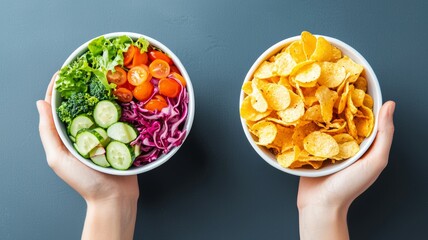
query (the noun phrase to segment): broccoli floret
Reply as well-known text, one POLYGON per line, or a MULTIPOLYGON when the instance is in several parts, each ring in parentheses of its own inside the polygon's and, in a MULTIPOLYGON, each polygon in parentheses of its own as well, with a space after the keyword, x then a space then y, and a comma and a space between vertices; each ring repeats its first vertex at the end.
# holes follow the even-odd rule
POLYGON ((65 123, 70 124, 73 119, 80 114, 86 114, 91 115, 95 105, 97 104, 99 100, 98 98, 87 93, 74 93, 65 101, 63 101, 57 110, 58 115, 61 121, 65 123))
POLYGON ((111 99, 111 95, 109 90, 107 90, 100 80, 94 75, 93 75, 90 80, 89 87, 89 94, 97 98, 101 101, 102 100, 106 100, 111 99))

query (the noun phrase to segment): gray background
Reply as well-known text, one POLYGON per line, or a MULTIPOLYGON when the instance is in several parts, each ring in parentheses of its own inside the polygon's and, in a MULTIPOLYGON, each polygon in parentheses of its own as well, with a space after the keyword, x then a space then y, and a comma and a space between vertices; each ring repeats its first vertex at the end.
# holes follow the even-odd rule
POLYGON ((371 64, 380 81, 384 100, 392 99, 397 102, 395 119, 396 131, 389 165, 377 182, 352 204, 348 218, 352 239, 420 239, 425 236, 428 219, 428 188, 427 130, 428 116, 427 39, 428 1, 360 1, 235 1, 227 0, 205 1, 48 1, 17 1, 2 1, 0 12, 0 77, 0 122, 0 153, 2 166, 0 176, 0 239, 80 239, 86 207, 81 197, 55 175, 47 165, 38 133, 38 117, 35 101, 43 98, 49 79, 72 51, 85 41, 101 34, 117 31, 130 31, 146 34, 163 42, 181 59, 188 71, 195 88, 196 112, 193 128, 188 139, 180 150, 169 162, 150 172, 139 176, 141 195, 139 203, 135 239, 246 239, 298 239, 298 220, 296 201, 298 178, 281 172, 271 167, 258 157, 245 138, 239 121, 238 96, 244 76, 257 57, 271 45, 287 37, 298 35, 303 30, 338 38, 356 48, 371 64))

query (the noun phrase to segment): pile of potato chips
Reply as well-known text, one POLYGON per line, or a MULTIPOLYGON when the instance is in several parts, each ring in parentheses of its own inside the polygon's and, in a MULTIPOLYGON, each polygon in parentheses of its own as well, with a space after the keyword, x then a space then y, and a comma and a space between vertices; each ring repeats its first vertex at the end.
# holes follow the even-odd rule
POLYGON ((341 50, 332 45, 324 37, 316 37, 307 31, 301 33, 301 39, 293 42, 267 60, 261 63, 254 73, 251 81, 244 82, 242 87, 245 97, 240 108, 240 115, 245 120, 250 132, 258 139, 256 143, 267 148, 275 155, 278 162, 281 166, 288 168, 297 168, 308 166, 318 170, 327 159, 332 163, 352 157, 359 151, 359 144, 370 135, 374 127, 373 100, 367 92, 367 80, 361 75, 365 69, 347 56, 343 56, 341 50))

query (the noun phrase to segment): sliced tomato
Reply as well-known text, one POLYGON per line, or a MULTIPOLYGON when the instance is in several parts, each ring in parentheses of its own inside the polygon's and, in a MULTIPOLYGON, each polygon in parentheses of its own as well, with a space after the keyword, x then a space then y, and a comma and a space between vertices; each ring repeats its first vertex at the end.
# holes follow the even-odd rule
POLYGON ((168 78, 174 79, 180 82, 183 86, 184 87, 186 86, 186 82, 183 76, 176 72, 171 72, 168 76, 168 78))
POLYGON ((162 78, 159 82, 158 86, 159 90, 159 93, 167 97, 174 98, 178 96, 181 90, 181 85, 177 82, 179 81, 169 78, 162 78))
POLYGON ((136 66, 130 69, 128 72, 127 78, 129 83, 135 86, 141 85, 144 82, 149 80, 149 73, 143 64, 142 66, 136 66))
POLYGON ((170 72, 170 68, 169 64, 165 61, 160 59, 155 59, 149 66, 149 71, 152 76, 159 79, 163 78, 168 76, 170 72))
POLYGON ((153 50, 149 52, 149 57, 151 61, 153 61, 157 59, 160 59, 165 61, 170 65, 174 64, 173 63, 172 59, 169 57, 164 53, 160 51, 154 50, 153 50))
POLYGON ((130 68, 141 65, 147 65, 148 63, 148 54, 146 52, 142 53, 140 51, 137 47, 132 61, 132 66, 131 64, 130 68))
POLYGON ((124 57, 124 66, 130 68, 128 67, 132 62, 133 58, 137 48, 134 46, 132 45, 128 48, 127 52, 125 52, 123 53, 124 57))
POLYGON ((135 86, 130 84, 128 81, 124 84, 120 86, 124 88, 125 88, 131 91, 133 91, 135 88, 135 86))
POLYGON ((181 74, 180 70, 174 65, 170 66, 170 70, 171 74, 173 72, 177 72, 175 73, 181 74))
POLYGON ((140 101, 145 101, 150 98, 150 97, 153 93, 154 88, 153 84, 149 81, 145 81, 147 82, 143 82, 140 86, 139 84, 133 91, 133 94, 136 99, 140 101))
POLYGON ((127 77, 126 71, 119 66, 117 66, 113 69, 115 69, 115 72, 109 71, 107 73, 107 78, 108 82, 116 84, 118 86, 122 85, 126 83, 127 77))
POLYGON ((145 104, 143 108, 150 111, 160 111, 164 108, 168 106, 168 104, 165 99, 161 96, 159 95, 155 95, 150 101, 145 104))
POLYGON ((112 93, 116 96, 119 101, 124 102, 128 102, 132 101, 133 97, 132 92, 129 90, 125 88, 118 88, 112 93))

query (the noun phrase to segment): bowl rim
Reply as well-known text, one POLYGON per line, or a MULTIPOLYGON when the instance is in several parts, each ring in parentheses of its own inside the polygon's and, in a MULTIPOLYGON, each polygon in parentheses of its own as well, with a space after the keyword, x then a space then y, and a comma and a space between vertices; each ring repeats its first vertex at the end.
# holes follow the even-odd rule
MULTIPOLYGON (((341 40, 331 37, 323 35, 313 35, 317 37, 323 37, 333 45, 339 48, 343 54, 349 56, 354 61, 364 66, 365 75, 368 80, 368 91, 373 98, 374 92, 377 97, 372 99, 374 103, 373 110, 375 121, 373 130, 369 137, 364 140, 360 145, 360 149, 357 154, 353 157, 320 169, 305 169, 307 168, 295 169, 285 168, 281 166, 267 149, 262 146, 258 146, 255 141, 246 124, 246 120, 240 116, 241 124, 248 141, 253 148, 263 160, 273 167, 281 171, 295 176, 312 177, 320 177, 329 175, 344 169, 352 164, 362 157, 372 144, 376 136, 378 129, 378 121, 380 109, 382 105, 382 95, 378 79, 371 66, 363 56, 355 49, 341 40)), ((294 36, 282 40, 276 43, 263 52, 255 61, 245 76, 243 83, 250 80, 258 66, 265 60, 277 53, 283 48, 295 40, 300 40, 301 36, 294 36)), ((239 109, 240 109, 245 95, 241 87, 239 99, 239 109)))
POLYGON ((103 34, 93 38, 81 45, 69 55, 61 67, 61 68, 67 65, 87 51, 88 45, 91 41, 102 36, 109 39, 125 35, 129 36, 134 40, 143 37, 148 40, 150 44, 160 49, 169 55, 178 69, 186 80, 186 86, 189 96, 188 111, 186 120, 184 126, 186 133, 182 143, 166 154, 162 154, 159 158, 152 162, 138 167, 132 167, 126 170, 118 170, 110 167, 106 168, 97 165, 89 159, 84 158, 79 154, 77 152, 72 145, 71 141, 63 129, 65 128, 64 124, 59 120, 56 110, 61 100, 61 97, 56 90, 56 82, 59 76, 55 77, 51 101, 51 108, 56 130, 66 148, 81 162, 87 166, 97 171, 113 175, 125 176, 130 175, 134 175, 149 171, 158 167, 170 159, 179 149, 184 143, 190 133, 193 124, 195 109, 194 89, 190 78, 185 68, 178 57, 166 46, 164 44, 153 38, 143 34, 131 32, 110 32, 112 33, 103 34))

